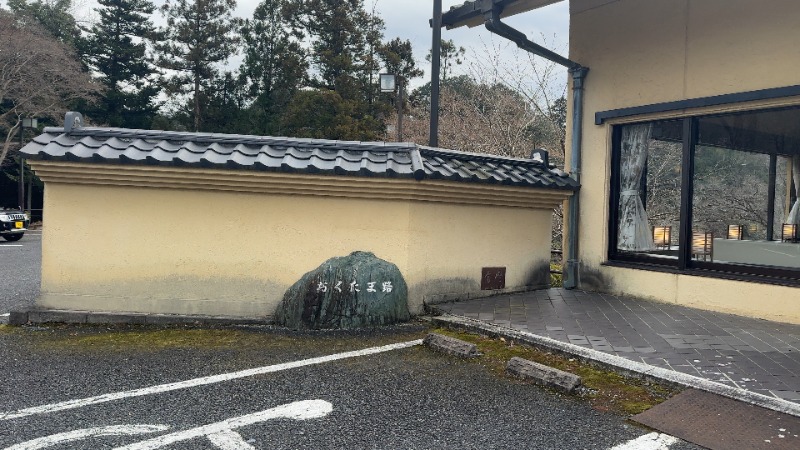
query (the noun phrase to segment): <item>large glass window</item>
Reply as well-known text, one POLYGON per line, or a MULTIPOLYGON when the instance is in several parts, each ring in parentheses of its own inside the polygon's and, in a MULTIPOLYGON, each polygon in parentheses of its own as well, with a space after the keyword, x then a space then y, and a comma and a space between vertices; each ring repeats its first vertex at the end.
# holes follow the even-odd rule
POLYGON ((618 252, 631 255, 646 255, 668 259, 677 259, 680 242, 679 235, 681 164, 681 134, 682 126, 681 121, 658 121, 621 127, 618 138, 619 156, 618 173, 615 181, 618 194, 616 203, 618 222, 616 237, 616 247, 618 252))
POLYGON ((612 180, 610 258, 674 266, 685 270, 697 269, 800 280, 800 202, 796 199, 800 185, 800 108, 779 109, 629 124, 615 127, 612 180))

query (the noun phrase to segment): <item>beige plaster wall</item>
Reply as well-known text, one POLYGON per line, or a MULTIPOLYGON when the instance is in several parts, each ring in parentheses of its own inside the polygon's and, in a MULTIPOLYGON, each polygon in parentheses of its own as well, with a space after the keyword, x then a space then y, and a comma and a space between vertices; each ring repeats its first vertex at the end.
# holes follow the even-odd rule
MULTIPOLYGON (((584 138, 579 251, 584 275, 581 281, 585 287, 705 308, 789 322, 800 323, 800 289, 604 266, 607 249, 611 123, 594 125, 595 112, 657 103, 800 84, 800 48, 795 18, 800 17, 800 3, 795 0, 771 0, 767 2, 741 0, 571 0, 570 58, 590 68, 585 84, 584 138)), ((681 116, 698 113, 800 103, 797 98, 776 101, 710 108, 705 111, 677 111, 656 116, 628 118, 624 121, 681 116)))
POLYGON ((416 296, 424 296, 429 304, 462 297, 466 294, 480 295, 481 267, 506 267, 506 287, 542 287, 549 284, 550 233, 546 231, 552 229, 552 211, 543 209, 497 208, 469 205, 455 205, 418 202, 412 204, 409 225, 409 279, 414 280, 409 285, 416 296))
POLYGON ((274 195, 243 192, 48 182, 45 176, 45 223, 43 238, 41 307, 66 309, 241 316, 252 317, 271 315, 289 285, 330 257, 346 255, 355 250, 371 251, 399 267, 408 284, 412 312, 421 313, 424 301, 440 301, 447 295, 479 294, 481 266, 508 266, 508 287, 528 286, 534 269, 549 260, 550 209, 466 205, 437 202, 302 195, 274 195))

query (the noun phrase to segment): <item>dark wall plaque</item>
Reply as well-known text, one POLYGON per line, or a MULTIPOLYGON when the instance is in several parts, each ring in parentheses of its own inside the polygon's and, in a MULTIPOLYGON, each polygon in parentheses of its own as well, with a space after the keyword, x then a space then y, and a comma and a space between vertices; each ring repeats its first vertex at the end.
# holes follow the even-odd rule
POLYGON ((482 269, 481 286, 481 290, 493 290, 505 288, 506 267, 486 267, 482 269))

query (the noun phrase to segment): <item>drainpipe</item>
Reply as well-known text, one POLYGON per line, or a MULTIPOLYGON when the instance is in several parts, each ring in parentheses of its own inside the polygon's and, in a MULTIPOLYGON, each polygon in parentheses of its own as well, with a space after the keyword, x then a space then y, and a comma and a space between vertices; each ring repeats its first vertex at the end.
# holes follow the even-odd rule
POLYGON ((525 34, 500 21, 500 13, 502 9, 499 5, 493 4, 490 10, 484 10, 485 27, 489 31, 513 42, 520 48, 526 51, 542 57, 569 69, 580 68, 580 64, 562 56, 550 50, 527 39, 525 34))
MULTIPOLYGON (((491 32, 514 42, 519 48, 544 58, 568 68, 573 80, 572 111, 572 131, 570 175, 576 182, 580 183, 583 113, 583 102, 584 82, 589 69, 576 62, 555 53, 527 39, 525 34, 500 21, 500 13, 503 8, 494 2, 490 9, 484 10, 485 27, 491 32)), ((567 260, 564 269, 564 288, 573 290, 578 284, 578 231, 579 195, 576 191, 570 198, 567 222, 569 233, 567 241, 567 260)))
MULTIPOLYGON (((573 83, 572 90, 573 94, 571 156, 570 176, 580 185, 582 136, 583 98, 585 78, 588 72, 588 68, 582 67, 570 68, 573 83)), ((563 271, 564 275, 563 286, 567 289, 573 289, 577 287, 579 281, 578 276, 578 228, 579 206, 579 192, 575 192, 569 201, 568 218, 568 225, 567 260, 563 271)))

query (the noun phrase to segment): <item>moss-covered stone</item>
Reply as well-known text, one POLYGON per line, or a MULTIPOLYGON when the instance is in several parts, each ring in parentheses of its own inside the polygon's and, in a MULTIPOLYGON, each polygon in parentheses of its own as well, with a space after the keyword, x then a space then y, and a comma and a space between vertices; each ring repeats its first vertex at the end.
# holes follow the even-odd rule
POLYGON ((369 252, 356 251, 345 257, 335 257, 326 261, 317 268, 307 273, 298 281, 288 289, 275 314, 276 323, 295 329, 317 329, 358 328, 386 325, 408 320, 410 316, 408 306, 408 290, 404 279, 396 265, 381 259, 369 252))

